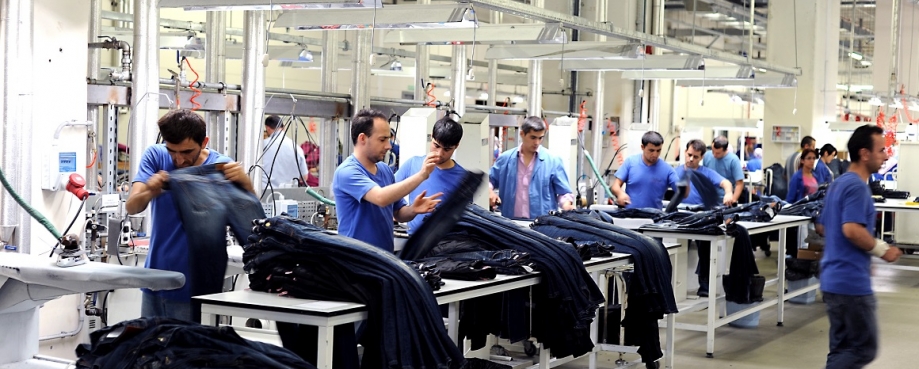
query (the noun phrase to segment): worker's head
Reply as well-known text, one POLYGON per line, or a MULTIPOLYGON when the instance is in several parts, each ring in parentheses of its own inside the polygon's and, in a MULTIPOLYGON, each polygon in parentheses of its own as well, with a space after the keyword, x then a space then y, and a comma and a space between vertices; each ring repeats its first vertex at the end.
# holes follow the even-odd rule
POLYGON ((821 148, 819 152, 820 158, 824 163, 829 164, 832 160, 836 158, 837 154, 837 149, 831 144, 827 143, 821 148))
POLYGON ((172 110, 160 118, 157 123, 167 149, 176 168, 181 168, 193 166, 198 162, 204 149, 209 141, 206 135, 206 125, 204 119, 196 113, 186 109, 172 110))
POLYGON ((868 173, 873 173, 877 172, 888 158, 885 143, 883 129, 875 125, 865 125, 856 129, 848 141, 847 146, 853 165, 858 165, 863 166, 867 169, 868 173))
POLYGON ((715 158, 718 159, 724 158, 727 155, 729 143, 727 138, 723 136, 718 136, 713 140, 712 147, 712 153, 715 158))
POLYGON ((754 137, 745 137, 745 148, 747 152, 752 152, 755 148, 756 142, 756 138, 754 137))
POLYGON ((269 137, 271 135, 277 130, 281 127, 281 118, 275 115, 269 115, 265 120, 265 131, 269 137))
POLYGON ((520 134, 521 138, 520 151, 526 154, 533 154, 537 152, 547 132, 547 126, 545 122, 541 117, 534 116, 530 116, 525 118, 520 128, 520 134))
POLYGON ((686 150, 684 154, 685 166, 691 169, 696 169, 699 167, 703 157, 706 151, 706 147, 703 141, 697 139, 693 139, 688 142, 686 146, 686 150))
POLYGON ((800 148, 803 150, 804 149, 816 149, 816 141, 813 137, 809 136, 805 136, 802 140, 800 144, 800 148))
POLYGON ((816 162, 818 155, 817 151, 813 149, 808 148, 803 150, 801 155, 800 162, 797 169, 800 170, 804 169, 806 172, 810 172, 811 170, 815 168, 816 162))
POLYGON ((378 162, 384 160, 386 154, 391 148, 391 130, 387 120, 387 116, 380 111, 372 109, 362 109, 351 119, 351 137, 355 154, 363 157, 374 162, 378 162))
POLYGON ((663 138, 657 131, 648 131, 642 136, 641 141, 642 157, 644 162, 649 165, 655 164, 658 160, 662 151, 663 138))
POLYGON ((446 163, 451 159, 463 136, 463 128, 460 124, 448 116, 437 121, 434 126, 432 132, 432 138, 430 148, 430 152, 439 156, 438 165, 446 163))

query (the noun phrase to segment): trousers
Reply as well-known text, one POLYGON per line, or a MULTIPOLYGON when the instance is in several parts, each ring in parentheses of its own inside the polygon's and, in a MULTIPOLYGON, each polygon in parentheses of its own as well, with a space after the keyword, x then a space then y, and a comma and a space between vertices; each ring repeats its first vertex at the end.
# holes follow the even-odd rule
POLYGON ((878 349, 877 301, 875 295, 859 296, 841 295, 822 291, 830 324, 829 337, 829 352, 826 365, 826 369, 855 369, 862 368, 875 359, 878 349))

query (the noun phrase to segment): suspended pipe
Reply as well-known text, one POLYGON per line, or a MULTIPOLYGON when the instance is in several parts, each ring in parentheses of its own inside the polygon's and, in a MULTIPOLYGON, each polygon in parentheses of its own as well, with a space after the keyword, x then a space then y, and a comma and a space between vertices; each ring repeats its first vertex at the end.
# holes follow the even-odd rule
POLYGON ((122 54, 121 63, 121 72, 119 73, 113 71, 110 75, 111 79, 115 81, 130 81, 132 76, 132 50, 131 46, 128 42, 114 38, 109 39, 101 42, 90 42, 87 46, 91 49, 114 49, 121 50, 122 54))

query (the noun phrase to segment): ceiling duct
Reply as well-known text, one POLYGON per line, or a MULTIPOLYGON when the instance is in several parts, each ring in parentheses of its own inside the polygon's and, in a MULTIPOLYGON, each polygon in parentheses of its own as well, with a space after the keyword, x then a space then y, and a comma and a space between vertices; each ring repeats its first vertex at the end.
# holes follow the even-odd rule
POLYGON ((752 67, 748 66, 704 67, 702 69, 658 70, 630 70, 622 72, 622 78, 632 80, 735 80, 749 80, 754 78, 754 72, 752 67))
POLYGON ((474 29, 467 28, 461 29, 427 29, 422 32, 415 29, 393 30, 386 33, 384 37, 384 43, 396 43, 404 45, 445 45, 466 44, 474 42, 478 44, 542 44, 563 43, 567 42, 567 36, 558 22, 545 24, 480 24, 474 29))
POLYGON ((159 0, 159 7, 164 8, 184 8, 185 10, 200 11, 256 10, 287 10, 310 9, 349 9, 382 8, 382 0, 159 0))
POLYGON ((485 60, 565 60, 566 66, 569 60, 597 60, 636 59, 644 55, 644 49, 641 45, 620 40, 612 40, 605 42, 572 42, 564 44, 507 45, 493 45, 485 51, 485 60))
POLYGON ((286 11, 279 15, 273 25, 277 28, 289 28, 303 31, 314 30, 332 30, 378 28, 400 29, 463 28, 474 28, 476 24, 468 10, 470 5, 458 4, 432 4, 428 5, 397 5, 376 9, 372 8, 350 9, 341 8, 337 9, 293 11, 286 11))
POLYGON ((704 61, 702 57, 698 55, 647 55, 643 59, 623 60, 570 60, 566 59, 563 68, 570 71, 615 71, 642 70, 647 73, 651 71, 666 71, 679 70, 698 71, 704 68, 704 61))

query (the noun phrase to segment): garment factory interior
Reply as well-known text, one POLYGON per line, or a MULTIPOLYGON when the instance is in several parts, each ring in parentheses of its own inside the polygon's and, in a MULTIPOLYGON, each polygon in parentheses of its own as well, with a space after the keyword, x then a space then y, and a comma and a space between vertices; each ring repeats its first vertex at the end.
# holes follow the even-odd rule
POLYGON ((819 268, 825 245, 814 225, 824 204, 819 168, 828 168, 827 184, 847 171, 852 133, 866 123, 883 128, 885 162, 869 176, 877 220, 868 227, 880 243, 899 246, 905 255, 892 263, 872 257, 870 287, 877 299, 878 352, 868 368, 913 367, 908 354, 919 337, 911 311, 916 306, 919 191, 919 173, 909 161, 919 142, 919 1, 901 0, 0 0, 2 55, 0 149, 0 369, 115 367, 115 363, 183 368, 323 368, 783 368, 826 367, 832 333, 819 268), (363 167, 364 180, 389 189, 413 182, 385 205, 353 194, 358 184, 333 179, 350 163, 358 163, 373 144, 387 151, 370 161, 392 178, 384 186, 363 167), (693 206, 689 188, 709 179, 688 168, 708 168, 706 151, 732 159, 740 176, 706 182, 717 203, 693 206), (184 142, 207 151, 177 151, 160 123, 184 113, 203 125, 207 140, 184 142), (183 290, 183 306, 191 322, 157 320, 145 313, 148 294, 183 290), (653 146, 670 177, 628 181, 653 146), (423 169, 424 156, 451 151, 459 172, 450 180, 433 178, 448 169, 423 169), (163 191, 172 198, 132 203, 152 186, 155 170, 174 168, 163 191), (180 229, 181 249, 150 239, 158 223, 180 229), (436 136, 438 127, 461 127, 462 140, 449 149, 436 136), (368 132, 353 131, 364 108, 374 111, 368 132), (387 121, 388 139, 371 143, 378 121, 387 121), (298 171, 294 178, 270 178, 277 165, 298 171), (377 228, 386 231, 383 247, 364 238, 377 228), (207 166, 218 152, 239 165, 207 166), (150 166, 154 147, 160 147, 165 168, 150 166), (653 206, 634 209, 647 185, 653 206), (140 341, 144 334, 158 334, 161 347, 140 341), (195 154, 190 171, 175 158, 195 154), (811 153, 817 157, 813 169, 799 164, 811 153), (220 240, 203 245, 216 225, 220 240), (449 186, 439 205, 430 196, 449 186), (166 218, 155 207, 175 207, 166 218))

